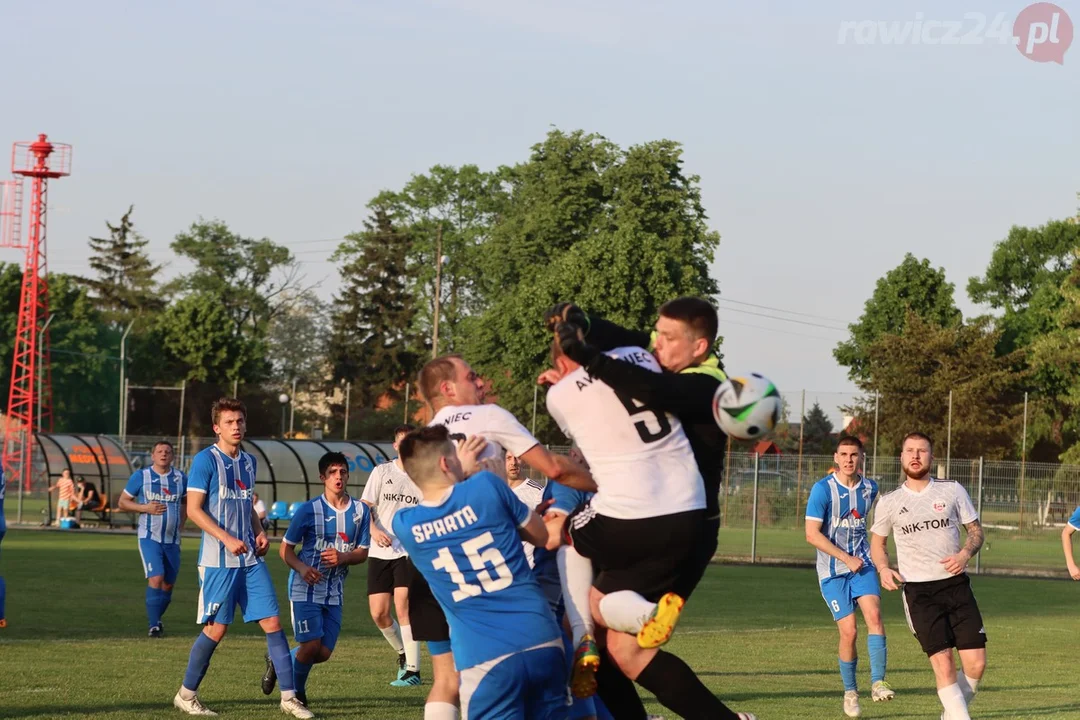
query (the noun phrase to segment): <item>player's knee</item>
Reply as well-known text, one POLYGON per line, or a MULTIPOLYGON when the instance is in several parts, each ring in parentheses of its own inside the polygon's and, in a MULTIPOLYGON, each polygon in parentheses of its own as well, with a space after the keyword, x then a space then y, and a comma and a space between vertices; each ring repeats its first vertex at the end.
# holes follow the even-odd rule
POLYGON ((318 663, 326 662, 330 659, 333 653, 332 649, 325 646, 320 646, 319 656, 316 661, 318 663))
POLYGON ((324 649, 320 640, 315 640, 300 644, 296 651, 297 660, 306 664, 314 664, 321 661, 321 656, 324 649))
POLYGON ((228 630, 229 625, 221 623, 211 623, 204 626, 203 634, 207 635, 212 640, 218 644, 225 636, 228 630))
POLYGON ((259 621, 261 629, 267 634, 279 632, 281 628, 280 622, 278 617, 274 616, 275 617, 266 618, 259 621))
POLYGON ((165 592, 170 592, 174 589, 174 584, 162 582, 160 586, 160 589, 165 592))
POLYGON ((841 641, 848 643, 854 643, 857 639, 858 633, 857 626, 854 622, 848 623, 842 623, 838 627, 841 641))
POLYGON ((962 663, 965 674, 976 679, 980 679, 984 673, 986 668, 986 658, 984 653, 981 656, 962 658, 962 663))
POLYGON ((371 616, 376 625, 381 628, 388 628, 392 623, 392 619, 388 609, 378 608, 371 608, 371 616))
POLYGON ((148 578, 148 587, 156 589, 163 589, 164 582, 163 581, 163 577, 159 575, 148 578))

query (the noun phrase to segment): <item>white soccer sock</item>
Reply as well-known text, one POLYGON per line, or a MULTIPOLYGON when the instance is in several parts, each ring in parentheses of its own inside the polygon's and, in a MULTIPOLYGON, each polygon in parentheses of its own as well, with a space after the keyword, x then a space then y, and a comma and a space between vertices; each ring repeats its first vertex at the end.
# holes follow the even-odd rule
POLYGON ((456 706, 452 704, 443 702, 429 702, 425 704, 424 716, 424 720, 458 720, 458 710, 456 706))
POLYGON ((405 625, 400 627, 403 646, 406 659, 406 671, 418 672, 420 668, 418 667, 420 650, 419 643, 414 641, 412 636, 411 625, 405 625))
POLYGON ((557 552, 557 561, 567 617, 571 627, 574 646, 578 645, 585 634, 595 634, 595 626, 591 613, 589 600, 593 577, 592 561, 582 556, 572 546, 561 546, 557 552))
POLYGON ((656 608, 656 604, 648 601, 634 591, 626 590, 611 593, 605 596, 599 603, 599 608, 607 627, 617 631, 636 635, 653 614, 656 608))
POLYGON ((401 630, 396 620, 392 620, 391 626, 380 629, 384 637, 394 650, 400 655, 404 651, 404 646, 402 640, 401 630))
POLYGON ((962 672, 958 673, 957 682, 964 696, 965 701, 969 706, 977 691, 979 680, 971 677, 962 672))
POLYGON ((954 683, 953 685, 938 689, 939 698, 945 710, 947 717, 951 720, 971 720, 967 707, 963 693, 959 685, 954 683))
POLYGON ((296 690, 290 690, 288 691, 284 690, 280 690, 281 702, 287 701, 296 697, 296 690))

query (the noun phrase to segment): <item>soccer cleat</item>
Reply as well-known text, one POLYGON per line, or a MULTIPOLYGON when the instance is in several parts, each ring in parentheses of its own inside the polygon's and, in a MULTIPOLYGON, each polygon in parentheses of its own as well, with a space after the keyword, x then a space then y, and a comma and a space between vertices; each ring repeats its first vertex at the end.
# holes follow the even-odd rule
POLYGON ((859 696, 857 691, 845 691, 844 698, 843 709, 846 716, 851 717, 860 717, 861 711, 859 704, 859 696))
POLYGON ((277 681, 276 671, 274 667, 269 653, 265 654, 266 669, 261 680, 261 690, 266 695, 270 695, 273 691, 276 685, 277 681))
POLYGON ((601 661, 595 641, 591 635, 585 634, 575 652, 570 684, 572 693, 575 697, 584 699, 592 696, 596 693, 597 687, 596 675, 601 661))
POLYGON ((407 672, 406 665, 406 656, 404 652, 399 653, 398 660, 398 671, 396 679, 401 680, 407 672))
POLYGON ((5 618, 0 618, 0 629, 6 628, 7 626, 7 622, 5 618))
POLYGON ((159 639, 163 637, 163 628, 160 624, 152 627, 149 630, 148 636, 151 638, 159 639))
POLYGON ((875 702, 888 701, 893 699, 895 695, 895 691, 891 688, 887 682, 883 681, 878 681, 873 683, 872 688, 872 701, 875 702))
POLYGON ((418 686, 422 684, 422 680, 420 674, 415 671, 407 671, 397 679, 389 683, 393 687, 401 687, 418 686))
POLYGON ((637 636, 639 646, 644 649, 650 649, 660 647, 669 641, 678 621, 685 602, 681 597, 674 593, 669 592, 660 599, 652 615, 644 624, 637 636))
POLYGON ((197 694, 194 694, 190 700, 185 700, 179 692, 175 696, 173 702, 174 706, 189 715, 204 716, 217 716, 218 714, 212 711, 202 704, 197 694))
POLYGON ((281 699, 280 706, 282 712, 287 715, 305 720, 309 720, 315 717, 313 713, 296 696, 287 700, 281 699))

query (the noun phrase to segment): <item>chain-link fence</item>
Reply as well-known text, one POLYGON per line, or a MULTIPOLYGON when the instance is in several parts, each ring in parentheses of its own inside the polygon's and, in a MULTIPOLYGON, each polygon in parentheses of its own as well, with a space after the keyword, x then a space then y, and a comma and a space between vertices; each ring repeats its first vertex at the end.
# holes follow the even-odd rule
MULTIPOLYGON (((963 484, 978 509, 987 539, 974 563, 976 572, 1059 574, 1064 570, 1060 531, 1080 502, 1080 467, 1045 463, 958 459, 950 459, 948 469, 942 460, 933 469, 933 476, 949 478, 963 484)), ((730 453, 727 458, 720 501, 722 520, 719 555, 723 558, 743 561, 773 563, 813 563, 816 551, 806 542, 804 534, 805 509, 812 486, 834 469, 832 456, 755 455, 748 453, 730 453)), ((881 494, 892 491, 903 481, 899 457, 877 458, 876 468, 867 468, 867 474, 878 482, 881 494)))

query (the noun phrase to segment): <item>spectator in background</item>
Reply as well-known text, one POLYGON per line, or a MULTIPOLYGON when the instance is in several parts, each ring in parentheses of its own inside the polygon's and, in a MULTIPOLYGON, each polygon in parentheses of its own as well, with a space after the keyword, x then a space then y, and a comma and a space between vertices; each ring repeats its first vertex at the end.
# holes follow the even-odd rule
POLYGON ((253 509, 257 514, 264 531, 268 530, 270 523, 268 519, 266 506, 257 493, 253 493, 253 509))
POLYGON ((75 498, 77 505, 75 513, 76 522, 80 524, 83 510, 96 511, 103 509, 102 497, 96 487, 92 482, 85 481, 84 477, 78 476, 76 484, 77 493, 75 498))
POLYGON ((75 494, 75 487, 72 479, 70 470, 64 469, 60 477, 57 482, 47 489, 50 494, 55 491, 59 493, 57 509, 57 517, 55 523, 58 525, 61 519, 66 518, 70 516, 71 507, 75 494))

